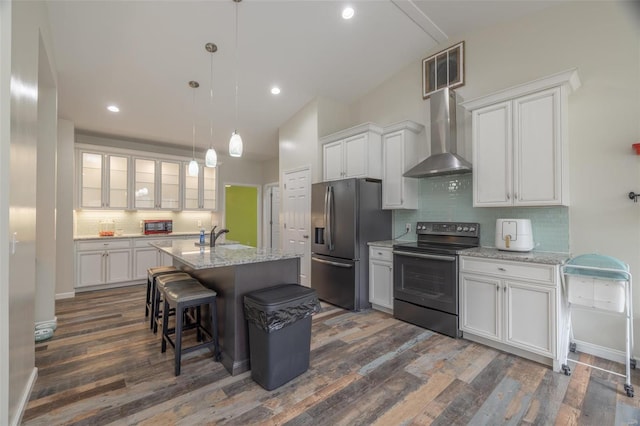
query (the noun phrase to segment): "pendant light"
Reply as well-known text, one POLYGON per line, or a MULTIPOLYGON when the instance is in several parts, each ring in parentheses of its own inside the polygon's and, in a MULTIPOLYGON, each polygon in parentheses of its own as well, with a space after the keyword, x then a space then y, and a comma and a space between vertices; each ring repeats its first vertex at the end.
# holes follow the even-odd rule
POLYGON ((213 146, 213 118, 214 114, 213 107, 213 55, 217 50, 217 46, 213 43, 206 43, 205 48, 210 54, 211 59, 210 62, 210 109, 211 107, 210 116, 210 148, 206 151, 205 160, 205 167, 216 167, 217 163, 217 154, 213 146))
POLYGON ((197 177, 199 173, 199 167, 197 162, 195 159, 195 138, 196 134, 195 117, 195 89, 199 88, 199 83, 196 81, 189 81, 189 85, 193 90, 193 97, 192 120, 192 145, 193 149, 192 154, 192 159, 189 163, 188 168, 188 174, 193 177, 197 177))
POLYGON ((238 3, 242 0, 232 0, 236 3, 235 7, 235 74, 235 129, 230 139, 229 146, 229 155, 233 157, 242 157, 243 145, 242 139, 237 130, 238 118, 238 3))

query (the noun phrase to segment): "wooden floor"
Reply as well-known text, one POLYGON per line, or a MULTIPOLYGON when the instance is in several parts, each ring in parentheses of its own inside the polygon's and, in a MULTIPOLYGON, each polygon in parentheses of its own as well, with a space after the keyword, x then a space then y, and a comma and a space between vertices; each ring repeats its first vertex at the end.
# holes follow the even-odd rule
MULTIPOLYGON (((183 361, 181 377, 173 377, 173 351, 161 354, 159 337, 150 333, 144 315, 144 287, 138 286, 83 294, 57 302, 56 311, 59 326, 53 339, 36 345, 37 381, 23 419, 25 425, 101 424, 184 425, 219 424, 357 425, 462 424, 538 424, 619 425, 640 423, 640 375, 634 370, 633 382, 638 396, 629 399, 623 392, 623 378, 588 367, 575 366, 571 377, 554 373, 547 367, 461 339, 455 340, 394 319, 381 312, 352 313, 328 306, 313 318, 311 358, 309 371, 270 393, 253 382, 248 372, 233 377, 204 350, 191 353, 183 361)), ((623 366, 582 354, 581 359, 604 368, 622 370, 623 366)))

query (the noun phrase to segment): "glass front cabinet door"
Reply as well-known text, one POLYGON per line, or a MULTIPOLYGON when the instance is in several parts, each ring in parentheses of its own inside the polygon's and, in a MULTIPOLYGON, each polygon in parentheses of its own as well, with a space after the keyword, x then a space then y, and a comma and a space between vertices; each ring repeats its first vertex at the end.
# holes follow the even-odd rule
POLYGON ((185 186, 184 190, 183 209, 188 210, 207 210, 211 211, 216 209, 216 168, 211 168, 200 165, 198 176, 190 176, 185 162, 183 165, 183 170, 185 186))
POLYGON ((149 159, 137 158, 134 161, 135 173, 135 180, 134 209, 156 209, 177 210, 181 209, 180 201, 181 193, 180 187, 181 183, 180 177, 181 165, 178 161, 155 160, 149 159))
POLYGON ((135 171, 134 188, 134 209, 153 209, 157 207, 156 200, 156 188, 155 184, 156 180, 156 161, 138 158, 136 158, 134 162, 135 171))
POLYGON ((180 172, 181 166, 179 162, 165 161, 159 161, 160 177, 159 188, 160 186, 159 203, 159 208, 163 209, 176 210, 180 210, 180 172))
POLYGON ((79 179, 80 183, 79 208, 114 209, 129 209, 128 185, 129 175, 129 157, 123 156, 81 151, 79 156, 80 166, 80 174, 79 179))

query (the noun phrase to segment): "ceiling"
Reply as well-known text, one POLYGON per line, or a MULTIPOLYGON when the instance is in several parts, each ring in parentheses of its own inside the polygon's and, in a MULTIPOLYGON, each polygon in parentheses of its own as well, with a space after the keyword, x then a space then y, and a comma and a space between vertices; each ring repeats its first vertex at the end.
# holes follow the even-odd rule
POLYGON ((317 97, 327 97, 349 105, 410 63, 425 56, 439 44, 459 35, 542 9, 558 2, 528 0, 470 1, 369 0, 350 2, 356 13, 350 21, 339 17, 347 2, 324 0, 244 0, 238 4, 238 48, 236 52, 235 3, 231 0, 114 1, 84 0, 50 1, 48 5, 58 77, 59 117, 71 120, 81 131, 192 147, 192 121, 196 121, 196 149, 203 150, 210 146, 210 117, 213 117, 213 144, 219 154, 227 155, 229 137, 236 126, 243 139, 246 158, 259 160, 277 157, 278 128, 307 103, 317 97), (211 54, 204 49, 207 42, 214 42, 219 50, 213 54, 213 106, 210 101, 210 78, 211 54), (238 120, 235 119, 235 90, 236 72, 238 81, 238 120), (193 101, 194 91, 187 85, 190 80, 197 80, 201 87, 195 90, 195 109, 193 101), (111 104, 119 105, 120 113, 111 113, 105 108, 111 104), (269 91, 275 84, 282 89, 276 97, 269 91))

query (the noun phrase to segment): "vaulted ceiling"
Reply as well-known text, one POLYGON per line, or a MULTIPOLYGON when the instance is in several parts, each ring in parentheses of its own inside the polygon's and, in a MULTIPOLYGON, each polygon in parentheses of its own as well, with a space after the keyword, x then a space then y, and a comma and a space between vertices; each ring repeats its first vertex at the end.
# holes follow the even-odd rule
POLYGON ((439 44, 462 34, 548 7, 558 1, 509 0, 493 1, 476 0, 456 1, 383 0, 351 1, 356 16, 349 20, 341 19, 341 12, 348 2, 327 0, 308 1, 245 0, 237 4, 238 24, 236 33, 236 4, 231 0, 115 1, 114 0, 47 1, 58 76, 60 117, 74 121, 77 130, 192 147, 192 120, 196 121, 196 149, 206 149, 210 144, 210 117, 213 117, 213 145, 221 154, 226 154, 229 137, 236 126, 243 138, 247 158, 268 159, 277 156, 278 128, 299 109, 316 97, 327 97, 349 105, 411 62, 425 56, 439 44), (213 54, 213 103, 210 102, 211 56, 204 48, 207 42, 214 42, 219 50, 213 54), (235 119, 235 90, 236 72, 238 84, 238 120, 235 119), (193 106, 194 90, 187 85, 190 80, 199 81, 193 106), (118 105, 120 113, 111 113, 105 108, 112 103, 118 105), (281 88, 279 96, 269 93, 273 85, 281 88))

